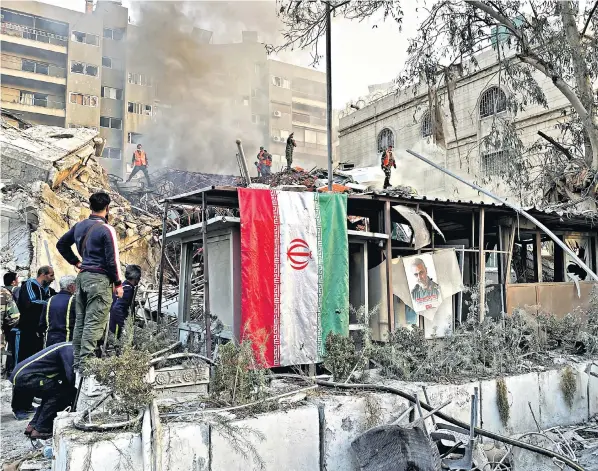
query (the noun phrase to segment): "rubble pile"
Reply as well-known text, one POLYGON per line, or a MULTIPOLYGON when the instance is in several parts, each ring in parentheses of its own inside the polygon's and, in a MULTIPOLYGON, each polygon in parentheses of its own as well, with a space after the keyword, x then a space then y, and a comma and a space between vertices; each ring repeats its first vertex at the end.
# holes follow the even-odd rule
POLYGON ((24 277, 41 265, 51 264, 55 269, 56 277, 74 273, 74 269, 56 251, 56 242, 73 224, 90 216, 88 199, 91 194, 98 191, 105 191, 111 195, 110 223, 116 229, 122 265, 133 263, 141 265, 144 281, 154 282, 159 258, 158 236, 161 225, 161 218, 133 210, 129 202, 110 186, 106 172, 96 160, 96 156, 101 154, 104 144, 103 139, 97 137, 97 132, 85 128, 73 129, 45 126, 33 126, 25 130, 14 128, 3 121, 1 135, 3 184, 1 193, 2 207, 2 251, 1 268, 5 270, 18 270, 24 277))

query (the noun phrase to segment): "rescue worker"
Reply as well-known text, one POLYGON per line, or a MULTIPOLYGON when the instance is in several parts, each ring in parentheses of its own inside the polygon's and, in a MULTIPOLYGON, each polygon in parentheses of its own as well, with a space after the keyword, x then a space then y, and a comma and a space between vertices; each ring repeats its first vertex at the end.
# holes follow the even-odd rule
POLYGON ((285 155, 287 163, 287 170, 290 170, 293 161, 293 157, 294 147, 296 147, 296 143, 294 139, 294 133, 292 132, 288 137, 286 142, 286 146, 285 155))
POLYGON ((261 166, 263 156, 265 151, 263 146, 260 146, 260 150, 257 155, 257 162, 255 162, 256 168, 257 166, 258 177, 262 177, 263 176, 262 169, 262 164, 261 166))
POLYGON ((97 342, 103 336, 108 323, 113 290, 118 298, 123 296, 122 278, 116 232, 108 223, 109 215, 110 196, 102 191, 91 195, 89 200, 92 213, 88 219, 77 223, 58 240, 56 247, 65 260, 80 270, 76 280, 76 319, 73 336, 75 369, 81 370, 81 365, 94 354, 97 342), (81 262, 71 248, 74 243, 82 257, 81 262))
POLYGON ((138 144, 136 149, 132 157, 132 161, 133 169, 126 182, 128 183, 139 171, 142 171, 146 179, 149 187, 151 183, 147 168, 148 166, 148 160, 146 152, 142 149, 142 145, 138 144))
POLYGON ((55 290, 50 287, 55 278, 54 269, 49 266, 43 266, 38 269, 36 278, 30 278, 23 283, 19 294, 18 307, 20 313, 19 328, 20 333, 19 346, 17 355, 20 362, 40 351, 43 347, 43 339, 38 335, 40 319, 50 297, 55 294, 55 290))
POLYGON ((12 405, 13 415, 19 420, 28 419, 28 414, 22 409, 23 405, 21 398, 34 396, 41 397, 41 403, 38 407, 33 418, 24 432, 32 439, 39 439, 44 440, 52 437, 53 423, 58 412, 64 410, 72 404, 75 396, 75 376, 73 370, 73 347, 71 343, 63 342, 46 348, 33 356, 17 364, 10 379, 13 386, 12 405))
POLYGON ((6 340, 7 350, 6 371, 7 377, 12 371, 15 363, 18 362, 17 357, 17 341, 19 338, 18 324, 20 315, 16 302, 12 294, 18 283, 18 277, 16 273, 12 272, 7 272, 3 278, 4 285, 0 290, 1 327, 3 335, 6 340))
POLYGON ((393 151, 393 146, 391 145, 382 153, 381 160, 381 167, 385 175, 384 185, 383 188, 385 189, 391 186, 390 183, 391 171, 391 167, 394 167, 396 170, 396 164, 393 151))
POLYGON ((109 331, 118 339, 121 337, 125 323, 134 302, 135 288, 139 283, 141 276, 141 267, 138 265, 127 265, 125 272, 126 281, 123 282, 123 296, 120 298, 114 296, 110 312, 110 318, 109 331))
POLYGON ((72 341, 76 318, 75 300, 74 295, 76 288, 76 276, 68 275, 60 278, 60 292, 54 296, 50 298, 40 321, 40 334, 44 340, 44 348, 59 343, 72 341))
POLYGON ((272 156, 268 151, 264 149, 264 153, 262 157, 261 166, 261 170, 262 176, 267 176, 271 175, 272 157, 272 156))

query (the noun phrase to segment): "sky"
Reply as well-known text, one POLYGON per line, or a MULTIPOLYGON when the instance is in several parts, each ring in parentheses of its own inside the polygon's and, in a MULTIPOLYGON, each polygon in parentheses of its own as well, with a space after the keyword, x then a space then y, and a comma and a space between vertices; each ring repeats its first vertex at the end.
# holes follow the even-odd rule
MULTIPOLYGON (((413 2, 405 1, 402 6, 405 14, 402 32, 392 19, 382 23, 378 17, 359 22, 340 19, 334 20, 332 26, 332 61, 333 107, 341 110, 348 103, 368 94, 368 85, 389 82, 393 80, 401 70, 405 61, 408 38, 414 36, 418 25, 417 16, 413 2), (375 23, 378 28, 372 28, 375 23)), ((42 0, 43 2, 83 12, 85 8, 85 0, 42 0)), ((284 59, 303 66, 309 66, 309 53, 286 53, 284 59)), ((131 0, 123 0, 123 6, 131 7, 131 0)), ((325 64, 323 60, 317 68, 325 72, 325 64)), ((200 28, 211 29, 209 24, 197 24, 200 28)), ((220 37, 214 36, 214 42, 222 42, 220 37)), ((251 30, 253 25, 245 25, 247 30, 251 30)), ((239 30, 237 41, 242 37, 239 30)), ((324 50, 323 42, 320 51, 324 50)))

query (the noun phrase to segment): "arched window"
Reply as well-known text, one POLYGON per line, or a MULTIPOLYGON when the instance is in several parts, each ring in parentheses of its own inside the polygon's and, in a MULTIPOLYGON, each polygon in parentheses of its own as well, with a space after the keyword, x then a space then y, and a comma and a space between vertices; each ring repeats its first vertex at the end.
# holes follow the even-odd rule
POLYGON ((507 103, 506 95, 503 90, 497 87, 492 87, 483 92, 481 97, 479 106, 480 118, 483 118, 495 115, 501 112, 506 111, 507 103))
POLYGON ((432 135, 432 129, 431 116, 429 111, 426 111, 423 115, 421 119, 421 137, 426 138, 432 135))
POLYGON ((394 146, 394 134, 389 128, 384 128, 380 133, 378 137, 378 149, 380 152, 384 150, 389 146, 394 146))

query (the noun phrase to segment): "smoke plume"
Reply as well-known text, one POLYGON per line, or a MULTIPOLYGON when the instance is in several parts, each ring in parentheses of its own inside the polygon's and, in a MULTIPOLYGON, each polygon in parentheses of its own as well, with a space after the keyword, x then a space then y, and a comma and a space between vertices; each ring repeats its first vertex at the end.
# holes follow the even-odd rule
MULTIPOLYGON (((132 5, 137 27, 128 39, 128 59, 134 69, 153 78, 158 85, 158 115, 152 124, 143 130, 143 143, 155 166, 164 166, 209 173, 236 174, 238 169, 235 157, 236 150, 235 139, 242 139, 249 164, 253 156, 268 134, 267 126, 252 124, 247 108, 243 111, 235 101, 243 81, 252 80, 245 70, 235 70, 235 56, 223 60, 209 45, 201 43, 199 29, 214 31, 214 42, 223 43, 240 42, 242 31, 257 31, 263 43, 275 43, 279 38, 280 25, 276 15, 275 1, 238 2, 139 2, 132 5)), ((226 54, 240 54, 233 51, 226 54)))

